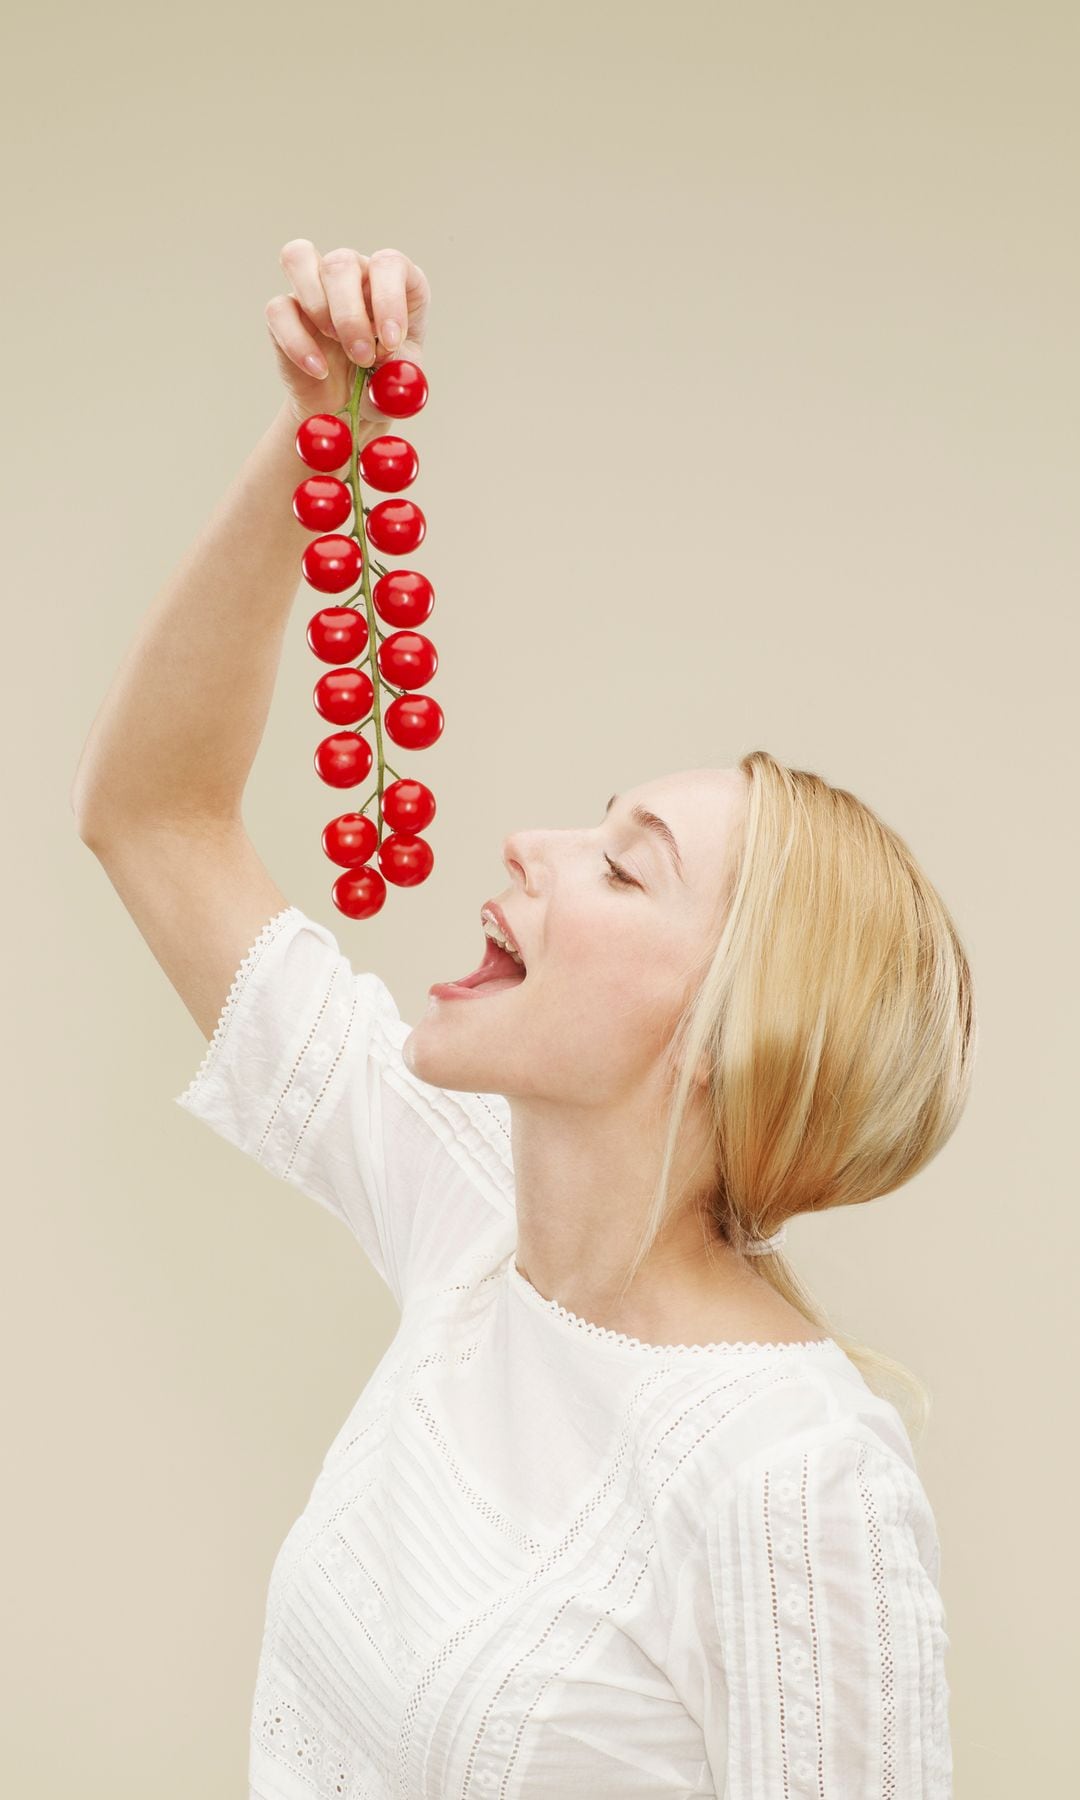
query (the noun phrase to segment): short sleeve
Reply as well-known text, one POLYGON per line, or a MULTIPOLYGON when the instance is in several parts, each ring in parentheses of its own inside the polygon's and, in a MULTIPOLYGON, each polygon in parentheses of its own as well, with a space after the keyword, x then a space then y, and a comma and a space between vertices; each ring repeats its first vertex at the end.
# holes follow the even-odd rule
POLYGON ((268 919, 238 967, 201 1064, 176 1103, 278 1177, 315 1199, 345 1223, 401 1306, 412 1279, 442 1266, 485 1225, 508 1227, 515 1218, 506 1103, 502 1096, 461 1093, 432 1086, 413 1075, 402 1060, 402 1046, 411 1030, 379 975, 354 970, 333 932, 292 905, 268 919))
POLYGON ((944 1609, 937 1585, 941 1552, 930 1505, 917 1474, 902 1457, 872 1438, 830 1430, 791 1448, 776 1447, 735 1478, 710 1523, 703 1623, 704 1650, 699 1701, 709 1763, 717 1793, 734 1800, 816 1800, 823 1795, 884 1800, 952 1800, 952 1771, 944 1609))

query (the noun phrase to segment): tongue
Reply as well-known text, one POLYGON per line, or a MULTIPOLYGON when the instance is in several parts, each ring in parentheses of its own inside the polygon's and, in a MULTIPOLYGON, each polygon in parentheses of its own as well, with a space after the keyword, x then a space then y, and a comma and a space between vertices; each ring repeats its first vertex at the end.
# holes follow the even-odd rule
POLYGON ((484 959, 477 969, 450 984, 472 988, 482 987, 496 991, 518 985, 525 978, 525 971, 509 954, 489 939, 486 945, 484 959))
POLYGON ((492 992, 517 986, 523 978, 519 976, 509 977, 487 974, 482 979, 476 980, 469 978, 462 984, 473 988, 481 987, 492 992))

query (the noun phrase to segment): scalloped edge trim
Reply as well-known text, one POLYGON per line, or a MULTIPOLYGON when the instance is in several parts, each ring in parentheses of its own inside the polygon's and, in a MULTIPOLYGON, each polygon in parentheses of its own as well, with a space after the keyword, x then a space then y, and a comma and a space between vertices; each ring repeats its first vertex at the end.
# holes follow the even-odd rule
POLYGON ((299 908, 291 903, 273 915, 266 921, 244 955, 235 973, 215 1026, 197 1070, 183 1091, 174 1097, 174 1103, 183 1106, 191 1103, 204 1080, 211 1072, 237 1006, 241 994, 253 969, 264 951, 292 917, 303 917, 299 908))
POLYGON ((836 1338, 782 1342, 736 1340, 690 1345, 674 1344, 656 1345, 593 1323, 539 1293, 516 1266, 516 1251, 508 1257, 508 1269, 511 1279, 531 1302, 543 1310, 586 1335, 616 1346, 653 1354, 675 1353, 690 1355, 716 1351, 727 1352, 841 1350, 836 1338))

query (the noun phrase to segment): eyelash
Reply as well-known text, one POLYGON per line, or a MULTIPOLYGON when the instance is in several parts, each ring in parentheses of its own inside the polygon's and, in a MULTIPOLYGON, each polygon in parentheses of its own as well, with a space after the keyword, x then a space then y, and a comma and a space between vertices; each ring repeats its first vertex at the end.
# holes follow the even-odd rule
POLYGON ((605 853, 605 860, 613 873, 606 874, 604 879, 615 885, 623 884, 632 885, 640 885, 630 877, 605 853))

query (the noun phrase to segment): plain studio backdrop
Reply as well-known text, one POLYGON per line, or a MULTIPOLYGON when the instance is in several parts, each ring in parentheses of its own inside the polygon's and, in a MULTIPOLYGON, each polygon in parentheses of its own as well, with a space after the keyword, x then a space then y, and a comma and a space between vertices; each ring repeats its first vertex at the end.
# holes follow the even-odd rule
POLYGON ((195 1124, 173 1104, 206 1047, 75 828, 67 798, 83 740, 139 620, 280 404, 263 306, 289 287, 277 257, 288 238, 406 251, 430 277, 429 404, 408 426, 429 534, 415 562, 433 579, 443 737, 429 750, 389 758, 435 789, 434 874, 363 924, 338 915, 319 835, 341 801, 315 774, 309 591, 298 590, 269 724, 244 800, 248 832, 281 888, 388 983, 406 1020, 419 1018, 429 986, 476 960, 479 901, 505 886, 501 842, 516 826, 598 824, 609 793, 687 766, 728 766, 755 746, 857 792, 908 840, 952 910, 973 963, 982 1033, 972 1099, 955 1137, 916 1181, 873 1204, 794 1223, 787 1248, 837 1324, 915 1367, 935 1396, 919 1463, 941 1534, 957 1795, 1062 1793, 1073 1764, 1076 1459, 1069 1425, 1075 1360, 1076 601, 1078 566, 1080 16, 1071 4, 577 5, 191 5, 172 10, 105 3, 8 15, 6 142, 7 844, 6 1647, 3 1787, 36 1800, 177 1800, 244 1792, 248 1720, 270 1566, 335 1434, 396 1326, 395 1305, 336 1219, 195 1124))

